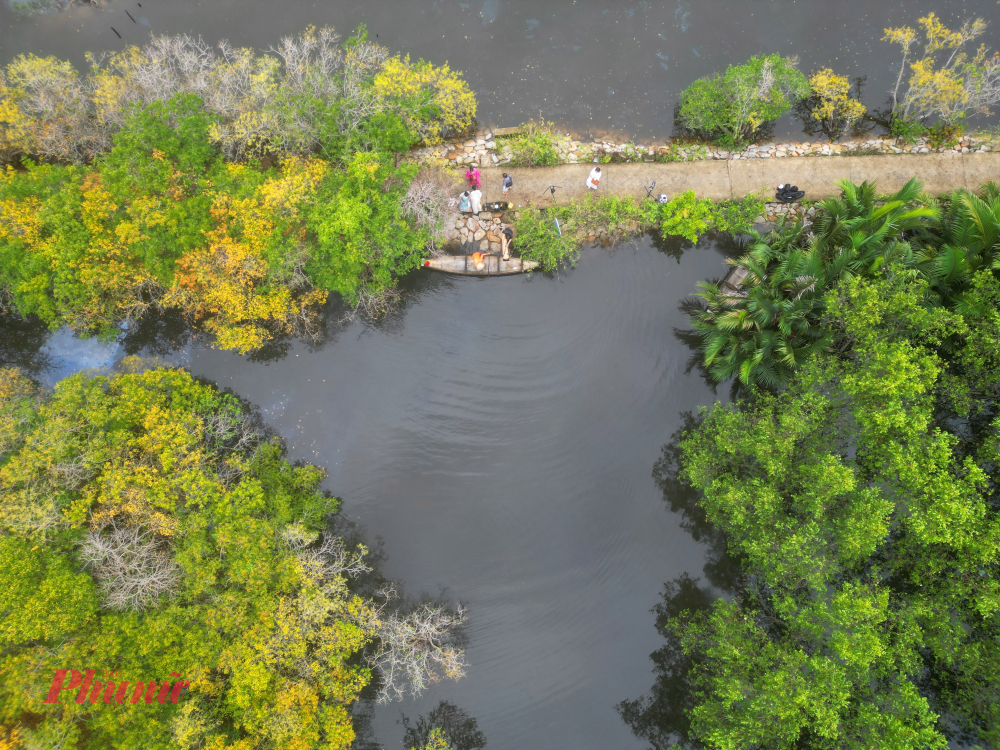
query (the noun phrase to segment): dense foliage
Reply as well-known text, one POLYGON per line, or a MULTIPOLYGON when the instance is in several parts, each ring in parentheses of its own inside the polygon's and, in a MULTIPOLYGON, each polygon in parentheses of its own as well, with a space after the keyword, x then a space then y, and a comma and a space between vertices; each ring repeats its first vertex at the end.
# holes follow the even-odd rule
POLYGON ((114 54, 90 57, 91 69, 84 78, 68 63, 52 57, 17 56, 0 79, 0 157, 34 156, 73 162, 87 161, 108 148, 135 108, 165 101, 179 94, 197 95, 212 118, 211 141, 227 159, 316 154, 335 161, 347 160, 355 150, 368 150, 373 140, 400 153, 422 137, 431 142, 471 127, 476 111, 475 98, 459 73, 426 62, 390 57, 386 49, 368 40, 363 26, 341 45, 333 29, 326 27, 283 38, 271 55, 221 42, 216 49, 187 35, 153 37, 145 47, 130 46, 114 54))
POLYGON ((765 236, 754 233, 747 254, 733 262, 750 272, 736 291, 720 283, 702 283, 700 294, 706 305, 693 315, 692 323, 703 338, 703 363, 715 379, 722 381, 736 375, 744 385, 781 386, 802 362, 820 352, 843 346, 843 335, 823 322, 827 293, 841 281, 855 276, 879 278, 891 267, 902 267, 928 282, 932 302, 950 307, 961 304, 976 271, 984 269, 1000 270, 1000 188, 988 182, 977 195, 963 190, 939 200, 922 194, 920 183, 914 179, 896 193, 877 200, 875 183, 840 183, 841 196, 819 202, 815 224, 786 222, 765 236))
POLYGON ((553 133, 553 123, 530 121, 522 125, 522 132, 505 140, 511 149, 510 166, 553 166, 561 163, 560 156, 555 144, 555 137, 553 133))
POLYGON ((32 743, 108 747, 148 747, 170 738, 180 747, 347 747, 353 736, 348 707, 369 680, 369 670, 350 661, 370 638, 371 604, 348 592, 342 571, 329 571, 307 552, 338 503, 316 489, 323 473, 313 466, 292 467, 237 400, 196 382, 184 372, 162 370, 106 378, 75 376, 60 383, 52 399, 44 399, 22 378, 10 370, 0 373, 0 491, 3 497, 0 542, 3 607, 0 722, 26 724, 22 731, 32 743), (66 691, 56 704, 43 703, 56 669, 120 670, 125 680, 165 679, 173 671, 191 682, 190 693, 181 703, 98 706, 73 702, 73 691, 66 691), (91 554, 95 548, 121 546, 121 529, 142 529, 130 566, 110 553, 91 554), (146 599, 125 610, 111 604, 122 591, 145 588, 146 599), (157 584, 151 571, 158 565, 167 569, 157 584))
POLYGON ((517 248, 522 257, 539 262, 544 270, 552 270, 562 262, 574 262, 582 240, 599 234, 614 241, 654 229, 666 235, 682 237, 695 244, 701 235, 710 231, 738 234, 750 231, 756 218, 764 209, 764 199, 759 195, 751 195, 741 199, 717 202, 697 198, 693 191, 687 191, 663 204, 653 200, 638 200, 631 197, 593 196, 562 206, 554 206, 544 210, 528 209, 520 211, 516 223, 517 248))
POLYGON ((352 549, 328 530, 327 517, 340 503, 317 488, 324 472, 314 466, 289 464, 280 443, 240 401, 175 370, 157 369, 141 373, 136 370, 109 377, 77 375, 62 381, 48 398, 14 370, 0 370, 0 581, 5 594, 0 610, 0 726, 18 731, 27 746, 144 748, 166 744, 184 748, 345 748, 354 740, 350 707, 377 670, 382 694, 397 692, 461 673, 461 652, 449 643, 455 616, 427 603, 407 615, 386 610, 387 599, 365 598, 349 590, 348 580, 367 571, 364 546, 352 549), (58 668, 118 673, 115 681, 166 680, 173 673, 191 684, 178 702, 124 698, 123 705, 106 705, 99 687, 88 701, 75 702, 76 690, 63 690, 54 704, 44 702, 58 668), (429 614, 447 622, 432 632, 426 628, 429 614))
POLYGON ((465 83, 449 69, 391 58, 359 32, 341 48, 330 29, 285 39, 278 51, 285 62, 222 45, 220 57, 188 37, 157 37, 145 49, 130 48, 107 59, 79 89, 53 90, 77 80, 71 67, 56 60, 21 57, 9 66, 2 108, 9 154, 28 152, 74 162, 93 157, 90 166, 26 163, 23 171, 9 167, 0 179, 0 303, 23 316, 35 314, 49 325, 110 336, 154 307, 176 307, 213 334, 217 345, 244 353, 261 347, 277 334, 312 334, 319 306, 332 291, 368 312, 379 313, 392 298, 396 278, 414 267, 441 227, 441 191, 413 190, 417 168, 398 164, 398 156, 423 135, 429 138, 467 128, 476 107, 465 83), (274 166, 228 160, 265 155, 279 158, 274 166), (388 71, 397 73, 395 88, 387 83, 388 71))
POLYGON ((762 126, 778 118, 809 93, 809 84, 805 77, 796 67, 798 61, 773 54, 764 56, 754 56, 745 64, 728 66, 725 72, 697 80, 682 93, 679 118, 683 126, 713 139, 723 146, 740 146, 753 139, 754 135, 762 126))
POLYGON ((1000 747, 996 697, 1000 684, 1000 495, 1000 283, 990 270, 976 272, 956 311, 939 307, 928 283, 899 268, 876 279, 851 277, 826 294, 827 324, 851 343, 839 354, 822 353, 798 368, 780 394, 757 392, 739 404, 708 409, 682 442, 682 478, 702 494, 699 503, 744 569, 733 601, 694 596, 688 579, 674 585, 657 613, 670 645, 657 656, 662 681, 653 699, 623 705, 627 719, 657 746, 797 748, 945 748, 952 741, 1000 747), (656 700, 673 695, 685 709, 686 721, 673 721, 671 738, 655 728, 656 700))

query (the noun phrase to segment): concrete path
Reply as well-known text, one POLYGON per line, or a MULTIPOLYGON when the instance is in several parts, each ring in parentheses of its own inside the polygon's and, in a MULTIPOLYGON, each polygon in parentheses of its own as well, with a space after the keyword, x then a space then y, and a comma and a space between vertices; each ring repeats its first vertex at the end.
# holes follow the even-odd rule
MULTIPOLYGON (((625 196, 645 197, 645 187, 656 181, 654 194, 665 193, 672 196, 692 188, 700 198, 723 199, 738 198, 762 189, 771 197, 778 183, 791 183, 806 191, 806 199, 820 199, 837 194, 836 179, 849 179, 856 183, 866 180, 877 180, 880 192, 893 192, 915 176, 924 182, 925 189, 935 195, 962 187, 975 189, 986 180, 1000 181, 1000 154, 994 153, 900 155, 892 156, 842 156, 664 163, 601 164, 603 176, 597 193, 625 196)), ((564 204, 587 195, 586 179, 594 163, 527 168, 507 167, 482 169, 484 201, 507 200, 516 208, 531 205, 564 204), (501 175, 505 170, 514 178, 514 187, 507 197, 501 194, 501 175), (547 188, 552 184, 558 186, 553 200, 547 188)))

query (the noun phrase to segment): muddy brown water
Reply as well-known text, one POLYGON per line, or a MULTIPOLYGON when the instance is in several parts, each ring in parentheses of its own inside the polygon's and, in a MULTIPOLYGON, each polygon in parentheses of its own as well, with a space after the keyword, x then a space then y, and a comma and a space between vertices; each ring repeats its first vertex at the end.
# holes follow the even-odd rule
MULTIPOLYGON (((799 56, 805 73, 827 66, 846 76, 867 76, 866 101, 871 107, 883 105, 899 71, 897 50, 881 39, 885 26, 915 25, 918 17, 934 10, 949 25, 977 15, 991 21, 997 15, 997 0, 840 0, 831 3, 812 0, 672 0, 668 2, 605 0, 415 0, 407 3, 363 0, 105 0, 100 7, 74 8, 63 12, 21 20, 0 0, 0 63, 19 53, 52 54, 71 59, 83 69, 85 52, 118 49, 128 43, 142 44, 151 34, 191 33, 213 43, 224 37, 234 44, 266 49, 282 35, 297 33, 310 24, 334 26, 346 36, 358 23, 366 23, 373 38, 392 49, 463 70, 478 98, 481 123, 508 127, 540 115, 576 133, 661 140, 671 133, 674 109, 681 91, 697 78, 766 51, 799 56)), ((801 136, 801 124, 788 116, 778 123, 777 137, 801 136)), ((1000 26, 993 24, 982 39, 994 50, 1000 45, 1000 26)))

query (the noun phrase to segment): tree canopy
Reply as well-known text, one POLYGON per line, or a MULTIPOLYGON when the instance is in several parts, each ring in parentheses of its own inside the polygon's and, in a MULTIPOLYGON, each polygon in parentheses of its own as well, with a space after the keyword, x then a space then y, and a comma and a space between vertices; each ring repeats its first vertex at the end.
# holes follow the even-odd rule
POLYGON ((402 692, 407 679, 416 693, 427 683, 462 674, 462 650, 453 644, 449 633, 461 619, 440 606, 425 604, 413 612, 390 611, 391 590, 374 597, 354 592, 348 582, 367 570, 364 546, 352 547, 331 532, 327 522, 340 503, 319 488, 322 469, 285 460, 282 445, 246 405, 176 369, 139 370, 137 362, 127 361, 125 373, 109 376, 80 374, 61 381, 47 397, 15 370, 0 370, 0 585, 0 725, 30 746, 144 748, 169 743, 182 748, 348 748, 354 737, 350 707, 376 673, 383 694, 402 692), (78 703, 76 690, 57 690, 54 702, 45 702, 57 670, 97 671, 93 692, 78 703), (131 693, 139 680, 152 685, 175 677, 189 683, 177 703, 131 693), (105 681, 131 683, 119 706, 105 681))
MULTIPOLYGON (((707 409, 687 427, 678 449, 678 481, 698 492, 698 505, 741 568, 731 599, 718 599, 686 577, 668 587, 656 621, 668 644, 654 656, 659 680, 652 694, 620 706, 626 720, 655 746, 797 748, 947 748, 949 741, 998 748, 1000 659, 1000 281, 987 264, 968 274, 951 306, 940 304, 953 293, 905 264, 889 260, 877 273, 842 275, 823 295, 818 331, 841 344, 793 364, 782 386, 772 391, 751 387, 740 401, 707 409)), ((878 232, 879 224, 857 232, 860 242, 878 232)), ((976 245, 972 241, 963 250, 972 258, 976 245)))

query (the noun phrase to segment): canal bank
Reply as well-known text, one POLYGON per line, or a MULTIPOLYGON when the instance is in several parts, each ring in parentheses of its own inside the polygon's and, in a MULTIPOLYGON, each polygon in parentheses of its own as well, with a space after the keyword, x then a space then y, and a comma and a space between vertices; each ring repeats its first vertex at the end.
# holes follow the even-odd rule
MULTIPOLYGON (((771 196, 779 183, 791 183, 799 186, 809 200, 826 198, 838 194, 837 181, 846 179, 854 182, 877 181, 880 192, 894 192, 915 176, 923 182, 926 190, 935 196, 958 188, 977 189, 984 181, 1000 179, 1000 153, 946 153, 940 154, 877 156, 846 156, 817 159, 768 159, 658 163, 603 164, 598 195, 643 197, 651 185, 653 196, 662 193, 672 196, 691 189, 701 198, 720 200, 736 199, 762 191, 771 196)), ((514 209, 531 206, 564 205, 587 196, 586 178, 595 164, 582 163, 545 167, 487 167, 481 169, 484 201, 506 200, 514 209), (513 176, 514 187, 505 197, 500 190, 503 172, 513 176)))

